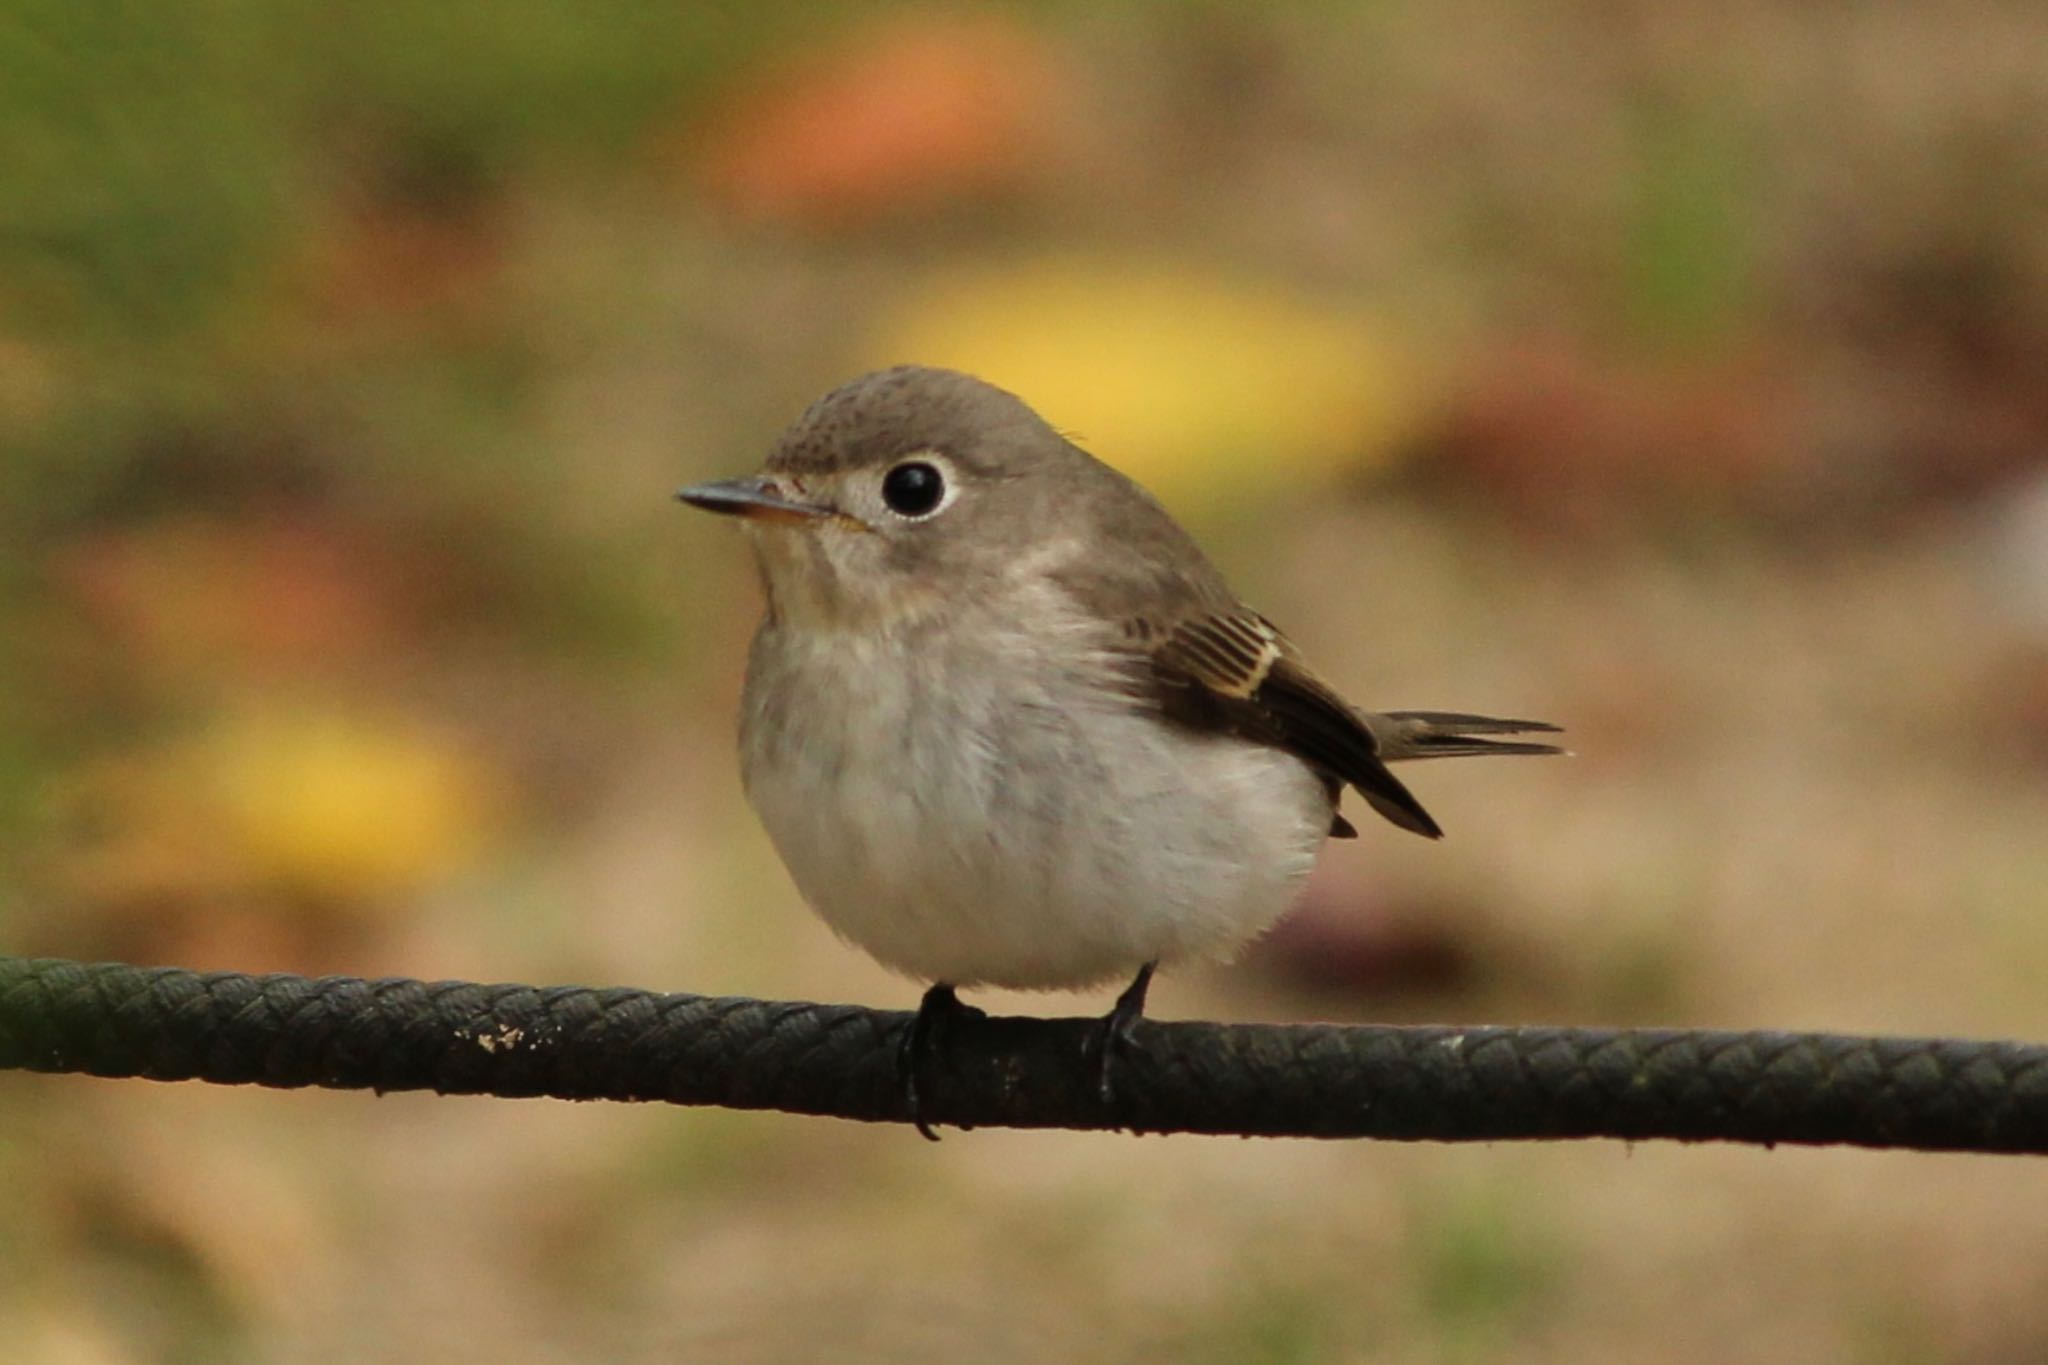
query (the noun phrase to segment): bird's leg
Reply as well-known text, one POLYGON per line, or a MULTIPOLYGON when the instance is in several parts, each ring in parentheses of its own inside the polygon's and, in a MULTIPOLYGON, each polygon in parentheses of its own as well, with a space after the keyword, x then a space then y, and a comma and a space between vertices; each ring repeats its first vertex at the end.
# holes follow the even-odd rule
POLYGON ((1143 1015, 1147 992, 1157 965, 1157 961, 1144 964, 1128 987, 1120 994, 1112 1008, 1101 1020, 1095 1040, 1098 1068, 1098 1092, 1105 1105, 1114 1099, 1113 1067, 1116 1053, 1132 1045, 1132 1034, 1135 1024, 1143 1015))
POLYGON ((904 1033, 898 1049, 898 1069, 910 1118, 921 1135, 930 1141, 939 1141, 938 1136, 923 1117, 919 1083, 920 1075, 948 1018, 960 1015, 979 1016, 983 1012, 960 1002, 953 985, 935 982, 924 994, 910 1026, 904 1033))

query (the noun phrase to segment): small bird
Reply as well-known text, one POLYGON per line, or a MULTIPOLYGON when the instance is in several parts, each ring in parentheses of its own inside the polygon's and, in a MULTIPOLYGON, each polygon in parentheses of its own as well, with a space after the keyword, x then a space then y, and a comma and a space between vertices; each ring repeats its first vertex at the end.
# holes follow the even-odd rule
POLYGON ((1560 753, 1554 745, 1499 737, 1557 730, 1547 723, 1444 712, 1364 712, 1343 701, 1271 622, 1243 604, 1192 539, 1147 491, 1067 440, 1016 396, 961 372, 905 365, 861 377, 819 399, 783 434, 760 474, 681 489, 682 502, 739 518, 756 555, 768 604, 749 654, 739 730, 744 790, 804 898, 831 928, 893 970, 929 983, 901 1056, 911 1115, 929 1138, 918 1104, 918 1071, 935 1032, 962 1005, 955 988, 1077 989, 1130 979, 1095 1036, 1101 1094, 1111 1097, 1113 1055, 1127 1042, 1158 964, 1228 956, 1288 909, 1325 839, 1357 834, 1337 805, 1347 786, 1393 825, 1435 839, 1442 830, 1387 763, 1446 756, 1560 753))

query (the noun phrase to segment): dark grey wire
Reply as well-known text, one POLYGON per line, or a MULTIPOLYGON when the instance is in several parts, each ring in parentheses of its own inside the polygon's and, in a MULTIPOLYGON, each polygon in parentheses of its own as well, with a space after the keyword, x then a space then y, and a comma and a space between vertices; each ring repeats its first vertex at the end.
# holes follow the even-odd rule
MULTIPOLYGON (((1814 1144, 2010 1153, 2048 1153, 2048 1047, 2010 1042, 1720 1031, 1141 1023, 1119 1064, 1114 1102, 1101 1101, 1086 1051, 1095 1020, 983 1017, 948 1024, 921 1092, 927 1119, 955 1125, 1449 1141, 1592 1137, 1814 1144)), ((854 1007, 585 988, 237 974, 0 957, 0 1069, 271 1086, 669 1102, 908 1122, 896 1058, 910 1014, 854 1007)))

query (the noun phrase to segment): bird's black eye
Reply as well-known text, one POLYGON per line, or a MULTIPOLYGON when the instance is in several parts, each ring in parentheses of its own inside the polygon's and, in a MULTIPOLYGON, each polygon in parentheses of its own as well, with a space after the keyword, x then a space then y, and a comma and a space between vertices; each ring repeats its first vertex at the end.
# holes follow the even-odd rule
POLYGON ((937 508, 945 495, 945 483, 941 472, 933 464, 922 461, 908 461, 892 467, 883 478, 881 495, 889 508, 906 517, 919 517, 929 514, 937 508))

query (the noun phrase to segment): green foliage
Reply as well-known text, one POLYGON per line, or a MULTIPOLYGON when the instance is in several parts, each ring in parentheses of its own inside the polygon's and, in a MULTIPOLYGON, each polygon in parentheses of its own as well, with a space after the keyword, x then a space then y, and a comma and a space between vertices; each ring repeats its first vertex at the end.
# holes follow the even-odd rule
POLYGON ((1458 1190, 1419 1213, 1417 1228, 1420 1292, 1424 1313, 1435 1326, 1444 1359, 1455 1363, 1514 1358, 1513 1333, 1532 1316, 1537 1299, 1558 1279, 1556 1259, 1545 1228, 1524 1200, 1513 1198, 1503 1189, 1458 1190))
POLYGON ((8 314, 31 319, 38 333, 66 340, 179 336, 217 316, 256 286, 322 194, 353 175, 429 194, 485 185, 566 148, 584 158, 621 153, 653 119, 690 104, 708 79, 770 28, 776 9, 597 0, 572 6, 529 0, 413 5, 394 0, 309 10, 245 0, 160 5, 137 0, 23 0, 0 18, 0 261, 8 314))
POLYGON ((1636 177, 1631 188, 1622 261, 1626 312, 1636 328, 1654 343, 1684 348, 1717 342, 1744 317, 1750 301, 1753 172, 1744 141, 1725 120, 1703 110, 1653 102, 1641 109, 1635 123, 1636 177))
POLYGON ((196 7, 101 0, 26 0, 0 18, 0 165, 0 251, 8 313, 43 335, 71 341, 158 336, 186 327, 248 285, 293 212, 291 120, 278 106, 292 74, 271 60, 280 24, 271 7, 225 0, 196 7))
POLYGON ((1346 1358, 1346 1353, 1338 1349, 1340 1302, 1332 1289, 1290 1289, 1277 1284, 1267 1284, 1246 1295, 1234 1312, 1217 1322, 1203 1342, 1203 1358, 1240 1365, 1307 1365, 1346 1358))

